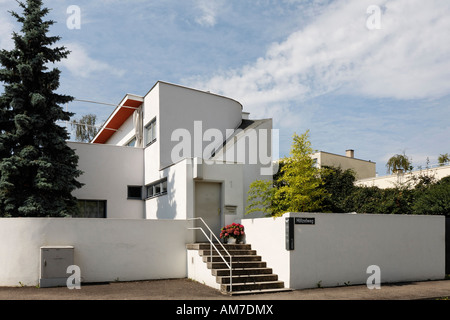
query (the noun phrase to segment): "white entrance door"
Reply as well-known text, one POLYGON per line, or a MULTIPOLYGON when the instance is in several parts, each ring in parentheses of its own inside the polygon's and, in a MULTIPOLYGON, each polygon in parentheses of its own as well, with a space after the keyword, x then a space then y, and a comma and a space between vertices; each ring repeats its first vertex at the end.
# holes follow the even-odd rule
MULTIPOLYGON (((196 217, 201 217, 211 229, 216 236, 219 237, 221 226, 222 228, 221 199, 221 183, 201 182, 195 182, 195 213, 196 217)), ((196 241, 200 242, 208 241, 201 231, 196 231, 196 241)), ((209 231, 205 228, 201 222, 197 222, 197 226, 202 227, 209 235, 209 231)))

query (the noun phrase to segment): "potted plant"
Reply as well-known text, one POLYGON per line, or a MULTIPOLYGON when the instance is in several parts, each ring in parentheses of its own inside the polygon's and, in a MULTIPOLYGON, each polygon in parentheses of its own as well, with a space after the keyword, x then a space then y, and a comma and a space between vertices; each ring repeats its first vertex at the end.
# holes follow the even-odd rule
POLYGON ((244 231, 244 226, 240 224, 234 223, 233 223, 226 226, 221 229, 220 238, 223 239, 225 243, 240 243, 245 234, 244 231))

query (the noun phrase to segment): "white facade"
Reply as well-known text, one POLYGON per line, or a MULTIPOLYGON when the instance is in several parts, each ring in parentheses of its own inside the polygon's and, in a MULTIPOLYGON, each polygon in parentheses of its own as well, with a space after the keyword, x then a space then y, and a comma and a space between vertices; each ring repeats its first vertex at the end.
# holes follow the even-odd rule
POLYGON ((139 148, 124 148, 111 145, 97 145, 82 143, 77 143, 69 142, 68 145, 76 152, 79 157, 79 168, 84 172, 78 180, 85 185, 73 193, 79 199, 93 201, 106 201, 106 216, 109 218, 119 218, 140 219, 144 218, 144 202, 137 200, 127 198, 127 186, 142 186, 144 182, 144 164, 143 149, 139 148))
POLYGON ((247 193, 250 183, 257 179, 272 179, 272 119, 249 120, 240 103, 230 98, 159 81, 145 96, 127 95, 116 109, 90 144, 70 143, 80 157, 80 169, 85 172, 80 180, 86 185, 73 193, 79 199, 94 199, 107 201, 107 218, 186 219, 196 217, 201 208, 216 205, 209 199, 196 196, 196 188, 207 182, 216 184, 218 193, 217 208, 210 213, 213 224, 221 225, 242 219, 245 212, 247 193), (127 197, 127 189, 142 186, 142 196, 140 200, 127 197))

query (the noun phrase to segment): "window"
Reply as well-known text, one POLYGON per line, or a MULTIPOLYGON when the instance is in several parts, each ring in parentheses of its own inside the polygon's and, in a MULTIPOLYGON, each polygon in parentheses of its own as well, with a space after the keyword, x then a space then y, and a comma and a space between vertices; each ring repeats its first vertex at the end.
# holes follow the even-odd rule
POLYGON ((161 194, 161 185, 162 184, 158 183, 153 187, 154 189, 154 195, 158 195, 161 194))
POLYGON ((167 178, 163 179, 146 186, 146 199, 161 196, 167 194, 167 178))
POLYGON ((142 198, 142 187, 140 186, 128 186, 127 193, 127 197, 128 199, 141 200, 142 198))
POLYGON ((136 137, 135 137, 129 141, 126 145, 126 146, 133 147, 136 145, 136 137))
POLYGON ((319 159, 315 158, 314 157, 312 166, 316 168, 319 168, 318 160, 319 159))
POLYGON ((79 212, 75 215, 72 217, 77 218, 106 218, 106 201, 100 200, 78 200, 78 206, 79 212))
POLYGON ((147 146, 151 144, 155 141, 157 136, 156 125, 156 118, 154 118, 145 128, 145 134, 146 144, 147 146))
POLYGON ((149 186, 147 186, 146 189, 147 189, 147 193, 146 198, 152 198, 154 195, 153 186, 151 185, 149 186))

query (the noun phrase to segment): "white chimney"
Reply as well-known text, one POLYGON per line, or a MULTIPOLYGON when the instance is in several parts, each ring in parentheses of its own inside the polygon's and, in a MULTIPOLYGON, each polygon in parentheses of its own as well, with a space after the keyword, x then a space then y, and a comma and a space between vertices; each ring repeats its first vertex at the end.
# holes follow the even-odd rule
POLYGON ((347 150, 346 151, 346 156, 350 158, 354 158, 354 151, 355 150, 349 149, 347 150))

